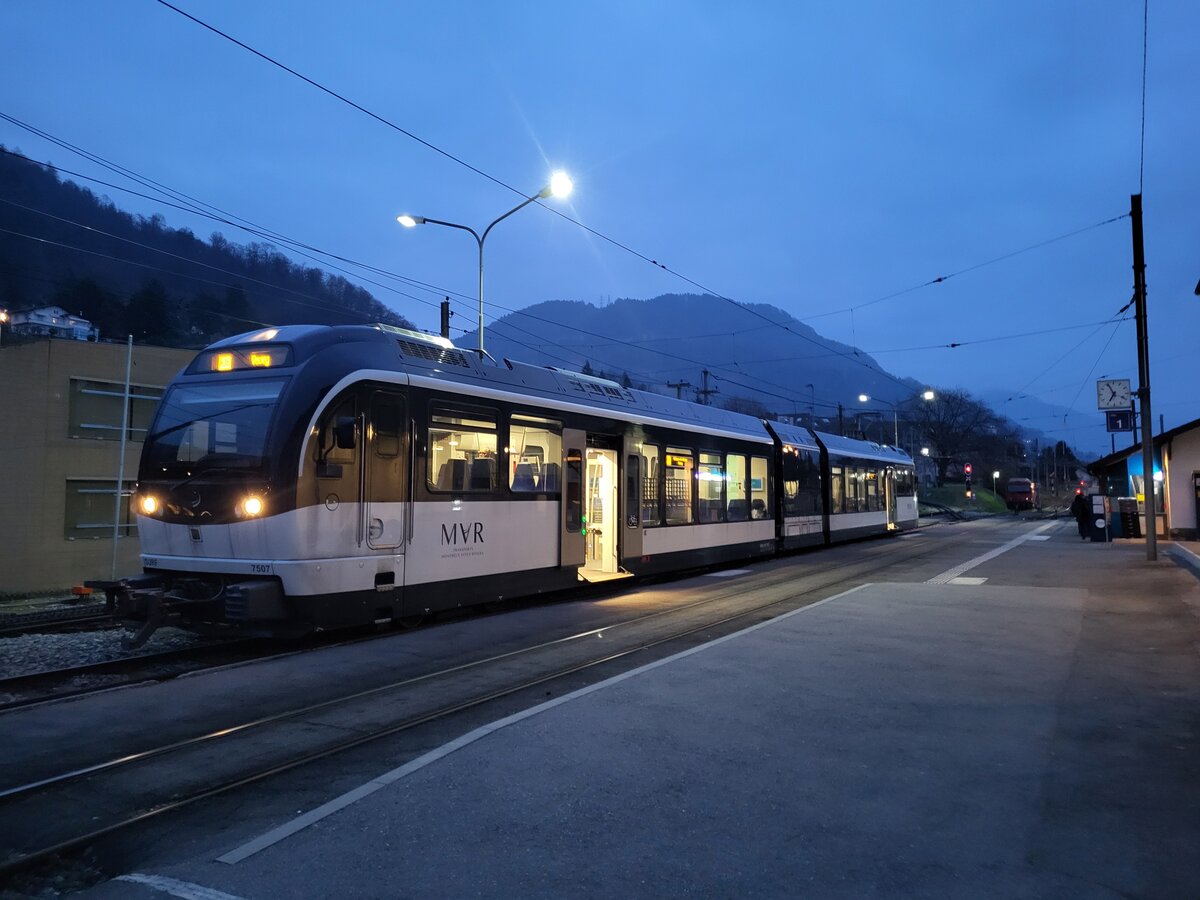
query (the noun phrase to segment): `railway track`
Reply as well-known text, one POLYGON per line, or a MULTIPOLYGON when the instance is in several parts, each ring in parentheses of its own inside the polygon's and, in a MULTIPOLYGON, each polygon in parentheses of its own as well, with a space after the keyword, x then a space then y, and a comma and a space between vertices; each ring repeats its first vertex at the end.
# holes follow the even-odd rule
POLYGON ((130 826, 339 753, 503 700, 537 702, 559 687, 558 694, 606 677, 635 662, 649 661, 811 603, 877 576, 896 561, 919 559, 969 539, 967 534, 916 550, 909 544, 882 547, 869 557, 814 568, 801 585, 791 564, 744 581, 703 587, 700 599, 516 650, 420 674, 350 694, 241 721, 226 721, 189 737, 139 749, 111 748, 107 758, 0 790, 0 832, 10 837, 0 852, 0 879, 75 851, 130 826))
POLYGON ((0 638, 10 637, 33 633, 59 633, 83 630, 98 630, 118 627, 113 621, 109 612, 102 606, 91 604, 82 608, 59 607, 33 612, 0 614, 0 638))

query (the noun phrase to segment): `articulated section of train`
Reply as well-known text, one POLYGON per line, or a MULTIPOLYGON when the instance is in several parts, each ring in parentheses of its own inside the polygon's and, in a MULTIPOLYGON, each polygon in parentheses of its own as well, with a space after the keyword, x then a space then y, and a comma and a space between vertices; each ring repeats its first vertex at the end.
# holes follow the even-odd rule
POLYGON ((917 527, 913 460, 897 448, 836 436, 639 391, 577 373, 513 362, 492 364, 435 337, 385 326, 288 326, 230 337, 204 350, 168 387, 144 445, 135 499, 145 574, 101 585, 140 643, 164 622, 194 629, 284 635, 420 617, 434 611, 563 589, 576 585, 773 555, 789 550, 917 527))

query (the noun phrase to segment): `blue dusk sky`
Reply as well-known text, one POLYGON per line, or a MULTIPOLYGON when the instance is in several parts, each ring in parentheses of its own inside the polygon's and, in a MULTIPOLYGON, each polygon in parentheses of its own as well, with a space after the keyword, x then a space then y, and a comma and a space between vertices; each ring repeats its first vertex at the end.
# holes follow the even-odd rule
MULTIPOLYGON (((764 2, 360 2, 179 0, 177 6, 386 120, 371 117, 153 0, 8 0, 0 11, 0 112, 259 225, 425 285, 370 274, 369 290, 421 328, 436 331, 441 295, 454 294, 457 326, 473 327, 478 257, 470 236, 443 227, 400 228, 394 217, 403 212, 482 227, 565 168, 577 185, 568 201, 546 200, 499 224, 487 241, 486 298, 494 315, 553 298, 593 302, 707 291, 741 302, 774 304, 830 337, 867 350, 892 372, 940 387, 1028 395, 1075 410, 1070 416, 1026 424, 1076 444, 1108 446, 1095 401, 1096 378, 1137 378, 1134 324, 1113 320, 1132 295, 1130 194, 1143 193, 1154 409, 1169 427, 1200 417, 1195 359, 1200 330, 1200 61, 1200 4, 1149 0, 1143 165, 1142 142, 1143 2, 866 3, 764 2)), ((113 174, 16 125, 0 120, 0 144, 108 182, 113 174)), ((115 190, 89 186, 131 211, 244 244, 253 237, 115 190)), ((679 334, 708 333, 681 310, 679 334)))

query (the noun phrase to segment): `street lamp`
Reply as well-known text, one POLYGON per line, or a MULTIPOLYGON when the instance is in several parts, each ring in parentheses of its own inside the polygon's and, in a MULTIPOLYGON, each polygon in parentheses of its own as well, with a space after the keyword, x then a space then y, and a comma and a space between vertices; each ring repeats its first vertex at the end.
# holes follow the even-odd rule
POLYGON ((484 351, 484 242, 494 226, 534 201, 551 197, 567 197, 574 187, 571 178, 564 172, 559 171, 553 174, 549 183, 538 192, 528 197, 515 207, 492 221, 481 234, 469 226, 435 219, 404 214, 397 216, 397 222, 407 228, 425 224, 434 224, 466 231, 472 235, 477 242, 479 255, 478 276, 479 309, 478 316, 478 352, 482 358, 484 351))
MULTIPOLYGON (((893 411, 894 433, 894 446, 899 448, 898 431, 898 404, 877 398, 873 398, 869 395, 865 393, 859 393, 858 398, 859 402, 864 403, 872 401, 883 403, 889 405, 893 411)), ((920 394, 921 398, 926 401, 931 401, 935 399, 935 395, 934 391, 927 389, 920 394)))
POLYGON ((1000 476, 1000 472, 998 470, 992 472, 993 484, 993 495, 997 497, 996 486, 996 482, 999 476, 1000 476))

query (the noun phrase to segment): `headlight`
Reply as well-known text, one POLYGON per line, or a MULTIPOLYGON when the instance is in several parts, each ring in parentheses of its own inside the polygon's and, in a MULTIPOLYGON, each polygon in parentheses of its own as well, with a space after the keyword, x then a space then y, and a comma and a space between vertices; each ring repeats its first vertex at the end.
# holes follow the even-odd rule
POLYGON ((145 515, 154 515, 160 508, 158 499, 152 495, 144 495, 140 498, 139 505, 140 511, 145 515))
POLYGON ((262 513, 265 507, 263 500, 259 496, 251 495, 244 498, 241 503, 241 510, 244 515, 248 517, 257 517, 262 513))

